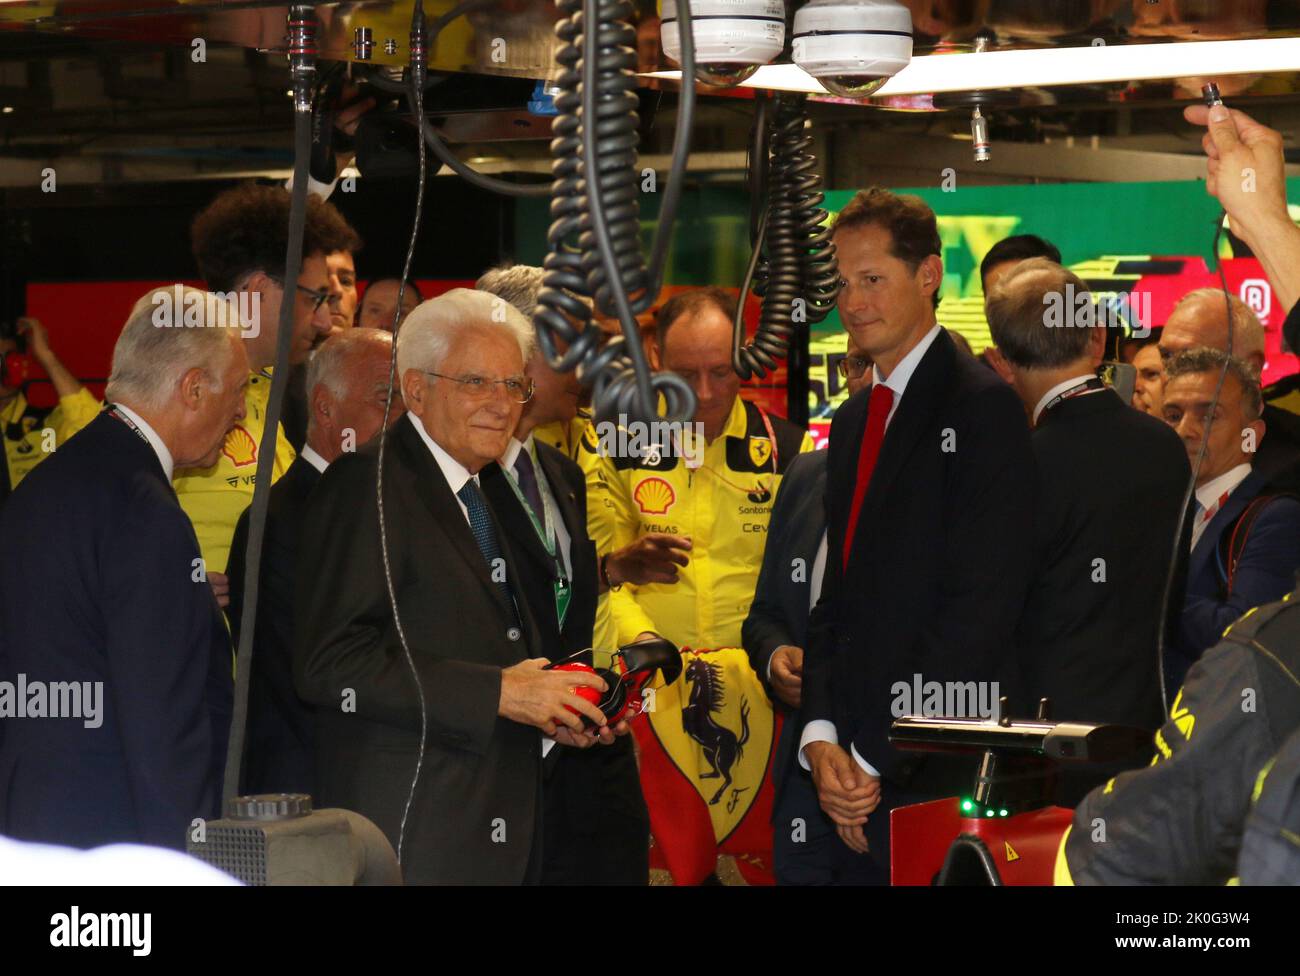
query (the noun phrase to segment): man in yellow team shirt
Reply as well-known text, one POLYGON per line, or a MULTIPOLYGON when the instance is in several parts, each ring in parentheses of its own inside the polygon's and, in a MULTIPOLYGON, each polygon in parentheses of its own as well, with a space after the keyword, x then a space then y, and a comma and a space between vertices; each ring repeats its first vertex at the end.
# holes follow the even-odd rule
POLYGON ((11 334, 0 333, 0 434, 4 447, 4 463, 0 470, 0 504, 25 476, 54 450, 96 417, 101 404, 61 362, 51 348, 46 331, 40 322, 33 318, 20 318, 11 334), (20 379, 25 370, 20 359, 13 371, 4 368, 11 357, 22 357, 19 340, 25 340, 28 355, 45 370, 60 400, 53 409, 45 410, 31 406, 27 400, 20 379))
MULTIPOLYGON (((290 195, 284 188, 247 183, 221 193, 195 220, 191 229, 193 252, 200 271, 210 291, 232 295, 246 324, 242 335, 252 371, 246 397, 246 418, 230 432, 215 466, 178 470, 173 481, 182 506, 193 522, 209 580, 223 607, 228 601, 224 572, 237 519, 252 499, 260 443, 265 424, 284 288, 290 195)), ((288 365, 304 363, 314 347, 331 335, 331 281, 326 257, 334 252, 359 250, 360 238, 336 209, 318 197, 309 195, 303 239, 303 260, 296 293, 288 365)), ((296 455, 281 430, 277 432, 273 482, 286 471, 296 455)))
POLYGON ((657 317, 652 366, 677 373, 691 385, 699 401, 695 421, 703 439, 686 434, 673 449, 636 456, 630 431, 593 423, 583 438, 579 457, 588 479, 589 532, 596 542, 620 645, 631 642, 649 631, 691 648, 741 647, 741 630, 756 588, 772 505, 783 471, 795 455, 813 449, 811 437, 787 420, 770 415, 739 396, 740 381, 731 366, 733 299, 722 289, 708 288, 681 293, 667 302, 657 317))

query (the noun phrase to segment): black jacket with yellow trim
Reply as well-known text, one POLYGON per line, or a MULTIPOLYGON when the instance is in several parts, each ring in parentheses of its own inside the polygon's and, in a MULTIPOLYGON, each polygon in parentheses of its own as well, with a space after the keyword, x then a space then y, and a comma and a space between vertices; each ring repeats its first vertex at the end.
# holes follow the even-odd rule
POLYGON ((1057 882, 1081 884, 1223 884, 1235 875, 1245 825, 1260 772, 1300 724, 1300 601, 1294 591, 1281 601, 1252 610, 1226 630, 1223 638, 1194 664, 1171 709, 1170 718, 1156 734, 1157 755, 1149 768, 1124 773, 1088 794, 1077 809, 1057 864, 1057 882))

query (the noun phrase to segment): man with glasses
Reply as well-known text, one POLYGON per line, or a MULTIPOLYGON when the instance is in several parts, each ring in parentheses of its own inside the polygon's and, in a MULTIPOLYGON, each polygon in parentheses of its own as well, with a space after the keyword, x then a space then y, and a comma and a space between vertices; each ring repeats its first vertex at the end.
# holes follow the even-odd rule
MULTIPOLYGON (((290 195, 283 188, 247 183, 221 193, 195 220, 191 229, 193 253, 209 290, 234 296, 243 318, 243 340, 252 371, 245 402, 246 418, 230 432, 215 465, 177 470, 174 482, 181 504, 194 524, 208 578, 223 608, 229 600, 225 572, 236 522, 251 501, 276 352, 281 304, 285 287, 290 195)), ((314 196, 308 196, 303 243, 303 260, 295 294, 289 360, 290 367, 305 363, 312 349, 331 334, 331 283, 326 255, 360 248, 360 239, 335 208, 314 196)), ((286 472, 296 454, 282 428, 278 431, 273 481, 286 472)))
POLYGON ((380 541, 376 483, 380 473, 377 441, 332 463, 312 493, 304 519, 300 565, 313 568, 298 579, 295 676, 298 693, 317 708, 317 782, 321 804, 357 810, 381 827, 400 854, 407 883, 521 883, 541 877, 542 758, 556 743, 579 748, 615 739, 600 710, 575 693, 575 686, 605 689, 597 675, 545 670, 544 645, 519 575, 521 543, 493 513, 479 478, 505 453, 534 385, 524 372, 534 342, 530 324, 518 311, 484 293, 455 289, 416 308, 398 333, 397 370, 408 417, 394 426, 383 457, 383 512, 387 550, 380 541), (390 577, 402 628, 395 620, 385 579, 390 577))
MULTIPOLYGON (((541 630, 545 656, 553 660, 581 652, 586 663, 606 667, 616 642, 613 637, 600 637, 596 548, 588 532, 585 475, 575 461, 543 439, 543 433, 568 426, 577 417, 581 387, 574 373, 553 370, 538 347, 527 363, 527 374, 537 382, 499 466, 485 468, 482 486, 494 511, 518 546, 521 587, 541 630)), ((630 736, 607 749, 552 753, 545 767, 544 859, 542 884, 647 884, 649 876, 649 819, 630 736)), ((526 315, 535 309, 544 271, 540 267, 517 265, 489 270, 476 285, 526 315)))

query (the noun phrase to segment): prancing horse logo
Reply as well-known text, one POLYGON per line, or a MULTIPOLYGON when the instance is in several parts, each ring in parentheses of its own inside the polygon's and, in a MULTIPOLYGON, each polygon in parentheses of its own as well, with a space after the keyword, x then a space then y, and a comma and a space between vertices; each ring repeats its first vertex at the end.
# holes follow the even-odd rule
POLYGON ((740 706, 741 730, 739 738, 733 730, 718 723, 713 714, 721 712, 725 704, 721 668, 697 657, 688 663, 684 677, 690 685, 689 701, 682 709, 682 725, 686 734, 699 743, 712 771, 698 774, 700 779, 722 778, 723 782, 709 801, 710 805, 716 805, 733 781, 732 768, 743 756, 743 750, 750 736, 748 700, 742 697, 740 706))

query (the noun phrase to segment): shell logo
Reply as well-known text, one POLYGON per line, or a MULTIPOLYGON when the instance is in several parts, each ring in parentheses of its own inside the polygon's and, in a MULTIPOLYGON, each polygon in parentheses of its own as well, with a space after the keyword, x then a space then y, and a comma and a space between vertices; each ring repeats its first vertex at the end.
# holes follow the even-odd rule
POLYGON ((655 477, 642 480, 634 491, 633 496, 642 514, 659 515, 665 514, 675 501, 675 493, 670 483, 661 478, 655 477))
POLYGON ((222 454, 226 456, 236 468, 255 464, 257 459, 257 445, 250 433, 241 425, 236 425, 228 434, 222 446, 222 454))

